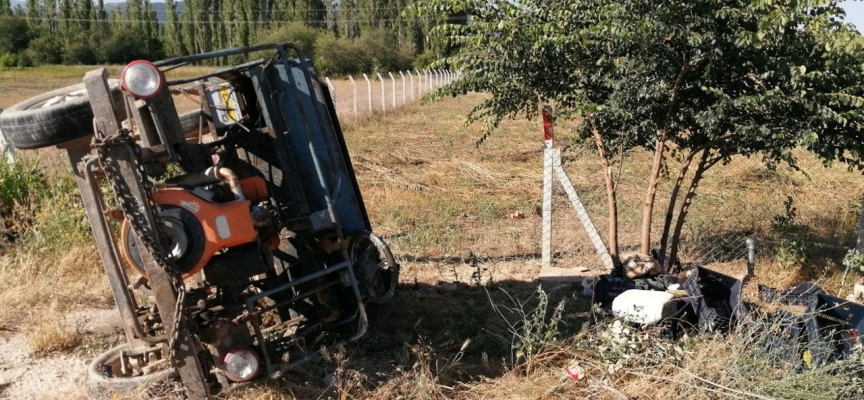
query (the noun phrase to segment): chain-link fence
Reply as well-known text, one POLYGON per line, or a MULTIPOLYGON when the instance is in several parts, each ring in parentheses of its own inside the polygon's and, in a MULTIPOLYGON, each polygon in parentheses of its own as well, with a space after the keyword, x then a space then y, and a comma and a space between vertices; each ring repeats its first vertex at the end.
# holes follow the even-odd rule
MULTIPOLYGON (((801 150, 799 168, 766 166, 760 160, 737 157, 727 164, 714 166, 699 183, 680 235, 679 258, 682 262, 704 265, 734 263, 743 265, 747 257, 746 238, 755 238, 757 259, 763 264, 772 263, 788 266, 818 265, 820 269, 841 268, 840 261, 847 250, 854 247, 861 207, 861 181, 859 173, 851 172, 839 165, 827 167, 801 150)), ((638 252, 641 238, 642 216, 651 159, 645 154, 627 159, 617 185, 619 246, 623 255, 638 252)), ((566 168, 599 230, 605 234, 609 226, 606 194, 601 167, 591 149, 570 149, 566 168)), ((560 254, 559 264, 600 264, 588 236, 579 225, 561 189, 556 187, 554 229, 556 235, 554 251, 560 254)), ((658 248, 671 191, 680 166, 674 156, 670 156, 656 197, 651 228, 652 248, 658 248)), ((689 179, 685 179, 681 194, 672 210, 673 228, 689 185, 689 179)))

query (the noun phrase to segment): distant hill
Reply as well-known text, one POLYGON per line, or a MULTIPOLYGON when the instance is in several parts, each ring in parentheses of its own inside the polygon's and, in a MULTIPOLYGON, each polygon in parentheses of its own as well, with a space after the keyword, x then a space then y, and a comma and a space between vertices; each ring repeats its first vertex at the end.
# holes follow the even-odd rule
MULTIPOLYGON (((157 18, 160 23, 164 23, 166 16, 166 5, 164 1, 152 1, 151 3, 153 8, 156 12, 157 18)), ((125 9, 125 2, 106 2, 105 7, 107 12, 111 13, 115 10, 118 10, 122 13, 125 9)), ((12 0, 11 3, 13 10, 19 6, 26 11, 26 2, 23 0, 12 0)), ((179 14, 183 9, 184 3, 181 1, 176 1, 176 10, 179 14)))

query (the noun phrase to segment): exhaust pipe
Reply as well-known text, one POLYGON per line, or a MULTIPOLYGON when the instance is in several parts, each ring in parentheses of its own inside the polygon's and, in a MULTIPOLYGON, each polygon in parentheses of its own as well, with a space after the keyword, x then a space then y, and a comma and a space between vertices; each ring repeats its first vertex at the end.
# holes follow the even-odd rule
POLYGON ((238 200, 244 200, 245 198, 242 192, 239 180, 234 172, 227 168, 214 166, 209 168, 205 172, 206 176, 221 180, 226 182, 232 192, 238 200))

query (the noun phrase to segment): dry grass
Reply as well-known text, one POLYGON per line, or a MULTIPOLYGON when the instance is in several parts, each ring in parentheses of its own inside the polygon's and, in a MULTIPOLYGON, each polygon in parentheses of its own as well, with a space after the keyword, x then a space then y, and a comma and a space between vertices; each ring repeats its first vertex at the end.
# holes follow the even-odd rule
POLYGON ((32 356, 44 356, 52 353, 72 350, 80 344, 82 339, 81 333, 78 328, 68 321, 66 314, 58 310, 56 303, 51 308, 32 313, 28 316, 31 322, 25 326, 22 332, 26 339, 27 345, 32 356))

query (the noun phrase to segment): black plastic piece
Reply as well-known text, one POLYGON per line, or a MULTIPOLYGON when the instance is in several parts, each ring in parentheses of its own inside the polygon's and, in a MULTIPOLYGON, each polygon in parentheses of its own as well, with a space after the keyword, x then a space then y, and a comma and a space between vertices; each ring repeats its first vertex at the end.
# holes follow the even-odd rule
POLYGON ((742 321, 749 311, 741 300, 742 281, 702 267, 694 267, 689 273, 689 277, 684 281, 683 288, 688 294, 688 298, 684 300, 691 306, 694 312, 698 317, 698 325, 701 332, 712 332, 716 331, 725 332, 729 331, 737 321, 742 321))

